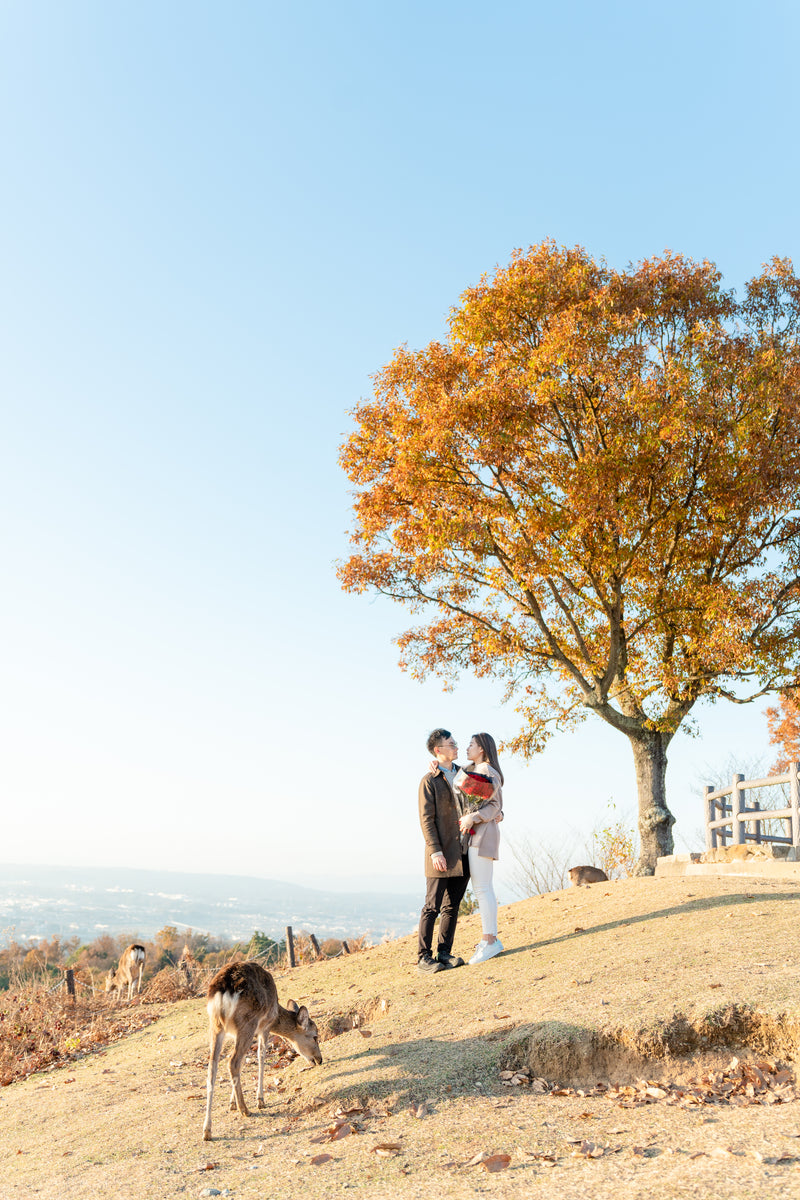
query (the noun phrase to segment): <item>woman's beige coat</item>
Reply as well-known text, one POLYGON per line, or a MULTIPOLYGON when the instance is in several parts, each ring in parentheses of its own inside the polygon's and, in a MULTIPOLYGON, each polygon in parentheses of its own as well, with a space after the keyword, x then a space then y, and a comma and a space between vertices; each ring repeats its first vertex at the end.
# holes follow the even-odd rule
MULTIPOLYGON (((499 856, 500 835, 499 826, 495 819, 502 810, 503 799, 500 778, 496 770, 487 763, 482 763, 477 766, 467 764, 466 770, 487 775, 495 785, 496 790, 492 798, 479 808, 474 814, 474 832, 469 845, 477 850, 480 857, 498 860, 499 856)), ((465 810, 469 807, 468 801, 465 797, 463 801, 465 810)))

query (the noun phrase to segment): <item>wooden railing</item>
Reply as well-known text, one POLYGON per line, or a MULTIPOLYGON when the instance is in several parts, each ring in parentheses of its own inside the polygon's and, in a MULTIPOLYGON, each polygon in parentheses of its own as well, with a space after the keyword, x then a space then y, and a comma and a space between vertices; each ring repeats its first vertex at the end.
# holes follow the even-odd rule
POLYGON ((705 789, 705 825, 707 850, 726 845, 729 838, 734 845, 748 842, 781 844, 800 847, 800 763, 790 763, 787 773, 756 780, 745 780, 742 774, 734 774, 731 785, 716 790, 709 784, 705 789), (789 806, 778 809, 762 807, 757 799, 747 806, 747 793, 761 788, 789 784, 789 806), (786 836, 761 831, 762 825, 770 821, 782 822, 786 836))

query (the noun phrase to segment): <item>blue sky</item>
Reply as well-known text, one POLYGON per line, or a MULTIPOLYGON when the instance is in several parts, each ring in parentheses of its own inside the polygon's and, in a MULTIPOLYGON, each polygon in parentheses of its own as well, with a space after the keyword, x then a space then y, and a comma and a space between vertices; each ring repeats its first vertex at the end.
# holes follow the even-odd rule
MULTIPOLYGON (((729 285, 740 286, 773 253, 798 258, 795 52, 800 18, 790 3, 562 4, 365 4, 6 2, 0 5, 0 108, 4 184, 0 194, 2 433, 0 777, 5 813, 0 861, 137 865, 291 878, 412 884, 422 864, 415 800, 427 729, 444 722, 464 744, 477 728, 509 735, 515 722, 494 688, 467 678, 452 696, 400 674, 392 638, 406 626, 403 612, 386 602, 342 595, 333 564, 346 553, 350 495, 336 459, 353 408, 398 344, 422 345, 439 335, 458 295, 519 248, 549 236, 622 265, 668 248, 717 262, 729 285)), ((601 823, 608 798, 634 813, 631 751, 621 736, 592 721, 529 764, 508 763, 506 839, 541 833, 551 839, 601 823)), ((762 712, 719 705, 697 711, 700 737, 675 740, 669 781, 678 834, 690 839, 701 822, 697 780, 735 751, 751 760, 766 752, 762 712)))

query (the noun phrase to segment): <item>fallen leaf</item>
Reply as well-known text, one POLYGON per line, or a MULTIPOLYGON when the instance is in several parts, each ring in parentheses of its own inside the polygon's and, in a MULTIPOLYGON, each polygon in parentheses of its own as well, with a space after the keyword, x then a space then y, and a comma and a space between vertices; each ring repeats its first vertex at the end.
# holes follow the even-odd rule
POLYGON ((313 1157, 309 1160, 312 1165, 318 1166, 333 1160, 333 1156, 324 1152, 323 1154, 319 1154, 313 1157))
POLYGON ((575 1157, 595 1158, 603 1156, 605 1152, 604 1148, 590 1141, 581 1140, 580 1145, 571 1153, 575 1157))
POLYGON ((711 983, 707 986, 712 989, 718 989, 724 986, 720 983, 711 983))
POLYGON ((380 1157, 391 1157, 397 1155, 400 1151, 401 1147, 399 1143, 384 1143, 373 1146, 371 1151, 380 1157))
POLYGON ((362 1037, 367 1038, 372 1037, 372 1031, 364 1029, 360 1029, 358 1030, 362 1037))
POLYGON ((488 1158, 491 1157, 484 1151, 479 1151, 472 1159, 467 1162, 466 1166, 472 1166, 479 1165, 488 1158))
POLYGON ((200 1173, 213 1170, 219 1167, 219 1162, 208 1162, 197 1169, 200 1173))
POLYGON ((669 1094, 664 1089, 656 1086, 650 1086, 645 1089, 645 1094, 653 1098, 660 1099, 664 1098, 669 1094))
POLYGON ((511 1160, 511 1156, 507 1154, 497 1154, 488 1157, 482 1160, 481 1165, 489 1172, 495 1173, 505 1169, 509 1166, 511 1160))

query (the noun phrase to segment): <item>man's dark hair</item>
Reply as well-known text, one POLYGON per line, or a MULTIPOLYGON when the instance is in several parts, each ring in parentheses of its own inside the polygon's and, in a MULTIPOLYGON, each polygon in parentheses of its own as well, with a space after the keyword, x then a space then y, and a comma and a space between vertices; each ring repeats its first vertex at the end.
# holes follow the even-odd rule
POLYGON ((435 752, 435 747, 441 743, 450 739, 452 735, 450 731, 442 728, 437 728, 429 734, 426 745, 428 752, 432 754, 435 752))

